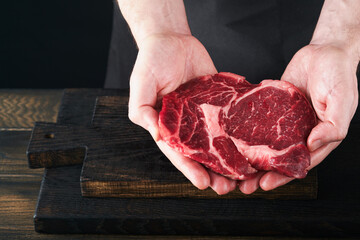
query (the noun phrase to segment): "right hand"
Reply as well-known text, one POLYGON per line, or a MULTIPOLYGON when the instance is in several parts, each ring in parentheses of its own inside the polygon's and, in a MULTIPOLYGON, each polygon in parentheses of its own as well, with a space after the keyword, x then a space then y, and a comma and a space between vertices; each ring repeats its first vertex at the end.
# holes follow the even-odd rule
POLYGON ((171 33, 167 34, 155 34, 147 37, 138 43, 139 51, 130 81, 129 118, 133 122, 148 130, 161 150, 168 158, 176 168, 182 172, 197 188, 204 189, 210 186, 213 190, 219 194, 225 194, 235 189, 236 185, 236 181, 227 178, 214 173, 201 165, 201 164, 182 155, 171 148, 162 140, 159 134, 158 123, 159 116, 156 107, 157 102, 165 95, 173 91, 187 81, 199 76, 218 73, 209 55, 204 47, 197 39, 190 35, 171 33))

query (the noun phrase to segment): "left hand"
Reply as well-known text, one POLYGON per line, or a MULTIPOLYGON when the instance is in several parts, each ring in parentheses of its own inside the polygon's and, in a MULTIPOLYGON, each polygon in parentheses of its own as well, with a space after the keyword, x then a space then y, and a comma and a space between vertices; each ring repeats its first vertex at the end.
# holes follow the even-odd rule
MULTIPOLYGON (((287 81, 293 84, 306 94, 313 106, 319 120, 318 125, 313 128, 307 140, 307 145, 310 151, 311 163, 309 170, 316 166, 325 159, 328 154, 337 147, 346 136, 350 122, 356 110, 358 103, 358 92, 356 71, 358 60, 349 53, 339 46, 310 44, 298 51, 288 65, 282 76, 281 80, 287 81)), ((240 190, 244 193, 249 194, 255 191, 259 186, 264 190, 270 190, 283 185, 294 179, 274 172, 268 172, 253 179, 242 181, 240 184, 240 190)))
POLYGON ((159 136, 158 122, 159 118, 155 103, 165 95, 173 91, 182 84, 198 76, 218 73, 211 59, 204 46, 194 37, 190 35, 170 33, 151 35, 138 42, 139 50, 137 58, 130 80, 129 118, 135 123, 149 131, 160 149, 178 170, 182 172, 197 188, 202 189, 210 187, 218 194, 225 194, 236 188, 236 181, 212 172, 199 163, 181 154, 170 147, 159 136))

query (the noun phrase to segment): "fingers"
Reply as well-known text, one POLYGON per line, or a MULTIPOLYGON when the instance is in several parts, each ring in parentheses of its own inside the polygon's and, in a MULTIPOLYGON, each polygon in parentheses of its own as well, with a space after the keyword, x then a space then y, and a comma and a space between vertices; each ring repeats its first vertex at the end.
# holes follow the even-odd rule
POLYGON ((160 149, 176 168, 183 173, 185 177, 189 179, 194 186, 200 189, 205 189, 210 186, 210 177, 208 171, 199 163, 184 156, 180 153, 177 152, 168 146, 165 142, 160 140, 156 143, 160 149))
MULTIPOLYGON (((293 180, 295 178, 288 177, 278 173, 272 171, 264 173, 258 175, 253 179, 242 181, 240 184, 240 190, 246 194, 250 194, 257 190, 258 187, 260 186, 262 190, 268 191, 276 188, 286 184, 293 180)), ((321 147, 310 153, 311 160, 311 164, 308 169, 309 170, 313 168, 323 161, 340 143, 342 141, 337 141, 335 142, 331 142, 321 146, 321 147)))
POLYGON ((320 163, 341 143, 340 141, 338 142, 332 142, 325 145, 315 151, 310 153, 311 159, 311 164, 309 168, 310 169, 314 168, 316 166, 320 163))
POLYGON ((275 172, 267 172, 260 180, 259 184, 261 188, 265 191, 268 191, 278 187, 286 184, 294 179, 275 172))
POLYGON ((236 187, 236 181, 225 177, 215 173, 210 170, 208 170, 208 171, 210 178, 210 186, 217 194, 222 195, 229 193, 229 192, 234 190, 236 187))
POLYGON ((177 169, 183 173, 185 177, 189 179, 194 186, 198 188, 203 190, 210 186, 217 194, 222 195, 228 193, 236 188, 236 181, 232 180, 206 169, 199 163, 186 157, 170 148, 166 143, 160 140, 161 141, 156 142, 160 149, 167 157, 177 169))
POLYGON ((150 106, 142 105, 144 106, 130 107, 129 108, 129 119, 136 124, 139 125, 145 129, 150 133, 152 137, 155 141, 159 141, 160 139, 160 135, 157 122, 158 122, 158 115, 157 111, 152 107, 154 106, 150 106))
POLYGON ((210 186, 217 194, 222 195, 228 193, 236 188, 236 181, 217 174, 211 171, 206 169, 199 163, 186 157, 170 148, 166 143, 160 140, 161 141, 156 142, 160 149, 168 158, 177 169, 183 173, 185 177, 189 179, 194 186, 202 190, 210 186))
POLYGON ((239 187, 240 191, 245 194, 250 194, 256 191, 259 187, 259 181, 261 178, 266 172, 259 172, 254 178, 247 180, 241 181, 239 187))
MULTIPOLYGON (((260 186, 262 189, 266 191, 271 190, 286 184, 294 179, 280 174, 275 172, 267 172, 260 180, 260 186)), ((319 148, 315 151, 310 153, 311 159, 311 164, 308 170, 312 169, 325 159, 330 153, 332 151, 341 143, 339 142, 334 142, 327 144, 319 148)))
POLYGON ((344 139, 347 134, 348 124, 343 123, 338 126, 334 124, 335 123, 328 121, 324 121, 326 122, 320 122, 311 132, 308 139, 308 147, 311 152, 313 152, 325 145, 326 145, 332 142, 340 142, 344 139))

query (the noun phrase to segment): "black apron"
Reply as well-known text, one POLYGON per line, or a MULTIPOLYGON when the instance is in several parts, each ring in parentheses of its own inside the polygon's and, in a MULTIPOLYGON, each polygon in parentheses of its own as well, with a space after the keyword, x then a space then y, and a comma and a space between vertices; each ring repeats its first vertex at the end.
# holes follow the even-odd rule
MULTIPOLYGON (((309 43, 316 25, 324 0, 222 0, 184 0, 185 6, 189 24, 192 34, 201 41, 208 51, 218 71, 232 72, 244 76, 252 83, 257 83, 264 79, 279 79, 294 54, 301 48, 309 43)), ((136 44, 126 23, 121 14, 116 0, 114 1, 113 29, 109 54, 105 88, 129 88, 129 78, 136 59, 137 51, 136 44)), ((360 122, 360 114, 358 110, 352 122, 360 122)))
MULTIPOLYGON (((224 1, 218 0, 184 0, 185 6, 189 24, 192 34, 199 39, 208 51, 218 71, 231 72, 245 76, 250 82, 255 83, 267 78, 274 79, 279 79, 294 54, 302 47, 308 44, 310 40, 320 13, 323 1, 305 0, 228 0, 224 1)), ((113 31, 109 56, 105 88, 128 88, 130 75, 137 55, 137 49, 128 27, 120 12, 117 2, 114 1, 113 31)))

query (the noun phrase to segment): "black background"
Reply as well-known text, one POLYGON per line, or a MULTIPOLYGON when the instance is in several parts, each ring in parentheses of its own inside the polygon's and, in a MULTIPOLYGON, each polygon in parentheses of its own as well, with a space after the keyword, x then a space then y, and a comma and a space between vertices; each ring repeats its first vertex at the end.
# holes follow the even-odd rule
POLYGON ((0 88, 55 88, 78 87, 103 87, 105 77, 112 22, 112 0, 54 0, 50 1, 40 0, 35 1, 23 0, 1 1, 0 6, 0 88))

